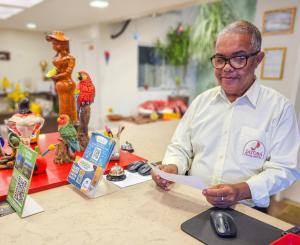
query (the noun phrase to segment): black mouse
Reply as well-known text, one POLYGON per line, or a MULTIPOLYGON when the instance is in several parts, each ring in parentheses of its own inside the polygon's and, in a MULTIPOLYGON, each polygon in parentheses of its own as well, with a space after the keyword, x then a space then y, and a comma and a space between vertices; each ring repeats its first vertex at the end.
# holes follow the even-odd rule
POLYGON ((128 165, 127 168, 128 171, 133 173, 138 171, 138 170, 142 165, 146 164, 144 161, 140 160, 138 161, 136 161, 128 165))
POLYGON ((138 173, 143 176, 147 176, 151 174, 151 166, 150 168, 149 164, 145 164, 143 165, 138 169, 138 173))
POLYGON ((228 238, 232 237, 236 237, 237 233, 237 229, 232 216, 226 212, 224 211, 212 211, 210 214, 210 216, 211 224, 216 233, 221 237, 225 237, 228 238))

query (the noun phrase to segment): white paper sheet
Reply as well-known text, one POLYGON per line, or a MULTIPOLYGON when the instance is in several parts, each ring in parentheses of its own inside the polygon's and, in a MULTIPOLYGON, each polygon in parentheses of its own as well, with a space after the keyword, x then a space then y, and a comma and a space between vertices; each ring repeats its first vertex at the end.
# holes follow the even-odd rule
MULTIPOLYGON (((120 187, 120 188, 124 188, 130 186, 147 181, 152 179, 151 175, 147 176, 141 176, 140 174, 136 173, 132 173, 126 170, 125 171, 126 179, 121 181, 111 181, 111 183, 112 183, 120 187)), ((106 177, 107 176, 103 177, 106 178, 106 177)))
POLYGON ((173 174, 167 173, 154 166, 150 164, 151 167, 154 172, 160 176, 160 177, 169 181, 175 182, 181 184, 188 185, 199 189, 203 189, 207 187, 199 177, 195 176, 189 176, 173 174))

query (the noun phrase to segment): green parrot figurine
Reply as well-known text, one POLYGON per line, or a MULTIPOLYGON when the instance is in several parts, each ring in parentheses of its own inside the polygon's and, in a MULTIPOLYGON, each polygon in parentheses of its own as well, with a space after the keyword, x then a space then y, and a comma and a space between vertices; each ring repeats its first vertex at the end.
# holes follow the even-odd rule
POLYGON ((80 150, 80 147, 77 135, 77 132, 72 123, 69 116, 65 114, 61 114, 58 118, 57 120, 58 124, 58 131, 60 135, 63 140, 68 146, 69 152, 71 156, 74 156, 75 152, 80 150))

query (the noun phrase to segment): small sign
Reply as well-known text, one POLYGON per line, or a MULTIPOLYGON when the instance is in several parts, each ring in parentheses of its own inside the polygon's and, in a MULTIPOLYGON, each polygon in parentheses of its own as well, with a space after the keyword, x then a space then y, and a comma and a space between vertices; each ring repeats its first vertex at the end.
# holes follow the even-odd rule
POLYGON ((8 202, 14 209, 20 217, 23 217, 23 212, 28 192, 29 187, 31 182, 32 175, 37 157, 37 153, 27 146, 20 144, 16 157, 16 159, 11 179, 8 192, 7 199, 8 202))
POLYGON ((107 137, 97 132, 93 132, 90 139, 89 143, 86 149, 82 158, 75 160, 69 173, 68 178, 68 182, 74 186, 79 190, 89 196, 93 197, 94 195, 99 182, 102 179, 103 173, 110 159, 113 150, 115 145, 115 141, 113 138, 107 137))
POLYGON ((5 60, 6 61, 10 60, 10 53, 9 52, 1 51, 0 52, 0 60, 5 60))

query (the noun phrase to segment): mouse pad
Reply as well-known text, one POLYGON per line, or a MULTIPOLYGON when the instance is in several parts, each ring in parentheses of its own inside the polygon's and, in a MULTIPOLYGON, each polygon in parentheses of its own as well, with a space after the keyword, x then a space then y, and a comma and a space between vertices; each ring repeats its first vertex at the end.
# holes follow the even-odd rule
POLYGON ((237 229, 237 236, 233 238, 222 238, 217 235, 211 225, 210 220, 210 212, 219 209, 215 208, 211 208, 206 211, 188 220, 181 225, 181 229, 188 234, 204 243, 208 245, 224 245, 228 244, 245 245, 251 245, 255 244, 260 245, 266 245, 280 237, 282 230, 260 221, 256 219, 232 209, 226 209, 226 212, 230 214, 233 218, 237 229))

